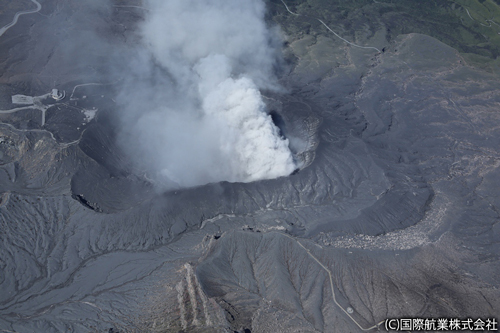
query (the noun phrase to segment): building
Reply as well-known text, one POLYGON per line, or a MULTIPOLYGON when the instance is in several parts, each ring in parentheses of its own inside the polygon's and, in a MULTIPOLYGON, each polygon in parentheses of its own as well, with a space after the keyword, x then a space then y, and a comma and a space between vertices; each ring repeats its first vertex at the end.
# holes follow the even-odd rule
POLYGON ((65 93, 63 90, 62 92, 57 89, 52 89, 51 97, 55 100, 58 101, 64 99, 65 95, 65 93))

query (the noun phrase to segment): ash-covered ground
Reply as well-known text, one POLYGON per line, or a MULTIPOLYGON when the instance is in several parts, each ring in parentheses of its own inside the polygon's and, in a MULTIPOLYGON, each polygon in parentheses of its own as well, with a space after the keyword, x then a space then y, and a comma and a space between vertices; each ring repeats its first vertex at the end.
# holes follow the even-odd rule
MULTIPOLYGON (((192 187, 160 186, 146 160, 138 164, 123 143, 124 90, 128 70, 118 60, 134 53, 139 40, 138 28, 147 17, 152 2, 133 1, 26 0, 0 5, 0 25, 5 27, 0 40, 0 332, 339 332, 384 331, 387 318, 431 318, 500 320, 500 100, 498 63, 499 4, 490 0, 471 5, 464 1, 424 1, 427 7, 415 8, 411 1, 300 1, 266 1, 265 23, 281 27, 280 61, 273 69, 278 80, 273 87, 260 87, 261 96, 282 140, 287 140, 297 170, 287 176, 250 182, 221 181, 192 187), (15 24, 8 27, 17 13, 24 11, 15 24)), ((155 98, 133 94, 132 106, 139 108, 155 98)), ((154 63, 155 72, 169 71, 154 63)), ((144 77, 137 75, 132 82, 143 82, 144 77)), ((154 86, 164 82, 154 76, 154 86)), ((127 144, 142 138, 133 135, 127 144)), ((180 98, 170 91, 169 100, 180 98)))

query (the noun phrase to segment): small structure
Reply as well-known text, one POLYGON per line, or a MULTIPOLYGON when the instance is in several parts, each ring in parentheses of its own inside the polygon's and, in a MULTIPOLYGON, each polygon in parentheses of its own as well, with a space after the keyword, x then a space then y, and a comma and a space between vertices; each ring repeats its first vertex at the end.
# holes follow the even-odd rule
MULTIPOLYGON (((84 109, 82 110, 84 114, 85 118, 84 121, 87 123, 94 119, 98 110, 94 107, 92 110, 84 109)), ((84 125, 85 123, 81 124, 84 125)))
POLYGON ((58 101, 64 99, 65 95, 65 93, 63 90, 62 92, 57 89, 52 89, 51 97, 55 100, 58 101))

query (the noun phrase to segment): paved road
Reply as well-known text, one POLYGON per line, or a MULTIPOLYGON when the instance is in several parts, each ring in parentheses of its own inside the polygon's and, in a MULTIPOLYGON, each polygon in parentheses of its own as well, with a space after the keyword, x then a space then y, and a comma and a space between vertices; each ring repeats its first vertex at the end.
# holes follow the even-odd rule
MULTIPOLYGON (((318 21, 337 37, 343 41, 350 45, 358 48, 369 49, 373 49, 380 53, 382 53, 383 52, 379 49, 375 47, 367 46, 369 47, 363 46, 361 46, 351 42, 345 39, 339 35, 334 31, 325 23, 320 19, 318 18, 313 18, 318 21)), ((281 0, 285 7, 289 13, 295 16, 299 16, 301 15, 291 11, 287 5, 284 1, 285 0, 281 0)))
POLYGON ((41 101, 46 98, 47 98, 51 95, 50 93, 39 96, 35 96, 33 97, 34 101, 33 104, 21 107, 19 107, 7 110, 0 110, 0 114, 8 114, 23 110, 30 109, 37 109, 41 111, 42 111, 42 126, 44 126, 45 122, 45 112, 51 107, 55 105, 44 105, 41 101))
POLYGON ((40 11, 42 7, 40 3, 36 0, 31 0, 37 7, 36 9, 25 11, 21 11, 16 13, 12 22, 4 26, 4 27, 0 29, 0 37, 9 29, 15 25, 16 23, 17 25, 18 20, 21 15, 36 13, 40 11))

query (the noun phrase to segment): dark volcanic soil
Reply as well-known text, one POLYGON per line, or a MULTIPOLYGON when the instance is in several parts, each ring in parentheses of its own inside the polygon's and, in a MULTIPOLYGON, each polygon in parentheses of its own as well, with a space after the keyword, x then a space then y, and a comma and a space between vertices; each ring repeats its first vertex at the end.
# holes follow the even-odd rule
MULTIPOLYGON (((113 53, 113 44, 134 45, 134 25, 142 16, 140 7, 113 7, 104 12, 98 7, 87 7, 80 1, 45 0, 40 14, 21 16, 18 24, 0 37, 0 110, 12 110, 10 95, 40 96, 57 87, 68 95, 47 111, 43 127, 39 109, 0 115, 0 330, 20 332, 356 332, 392 318, 499 318, 500 308, 500 216, 500 96, 498 75, 472 66, 453 48, 426 34, 410 33, 389 37, 383 22, 359 28, 356 43, 375 46, 384 52, 350 46, 329 32, 312 16, 294 16, 279 2, 269 3, 271 17, 282 26, 287 39, 284 55, 288 65, 279 78, 288 93, 263 93, 302 168, 292 176, 245 184, 226 182, 160 194, 143 173, 135 169, 115 141, 115 123, 120 114, 113 101, 113 82, 106 81, 107 55, 113 53), (101 40, 84 39, 97 32, 101 40), (89 43, 76 45, 74 39, 89 43)), ((304 13, 306 6, 290 8, 304 13)))

